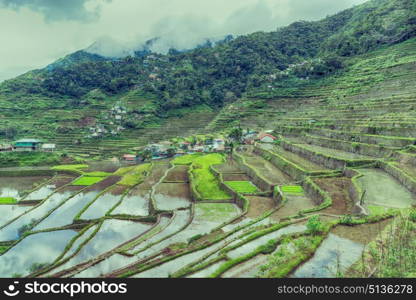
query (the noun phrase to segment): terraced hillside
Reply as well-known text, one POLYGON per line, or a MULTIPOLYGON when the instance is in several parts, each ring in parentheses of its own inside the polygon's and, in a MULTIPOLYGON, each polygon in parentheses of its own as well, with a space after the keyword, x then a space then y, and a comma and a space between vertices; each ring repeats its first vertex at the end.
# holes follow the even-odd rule
MULTIPOLYGON (((352 54, 339 53, 345 66, 321 76, 296 76, 289 73, 297 66, 321 62, 313 46, 302 44, 306 56, 288 55, 283 63, 275 52, 268 53, 266 60, 253 60, 263 47, 241 51, 243 67, 233 60, 241 44, 256 44, 258 38, 272 48, 262 33, 211 49, 199 50, 216 58, 225 49, 227 64, 197 68, 188 63, 193 59, 200 61, 202 56, 185 53, 186 65, 178 59, 180 68, 162 57, 154 66, 177 70, 159 82, 162 91, 176 86, 171 98, 167 91, 157 100, 133 88, 107 98, 96 98, 83 81, 77 83, 85 95, 68 111, 68 103, 74 99, 64 95, 59 98, 43 98, 41 82, 25 88, 39 88, 38 93, 24 94, 20 81, 2 85, 6 92, 0 95, 1 112, 0 128, 11 128, 18 123, 21 135, 31 134, 58 144, 60 151, 85 158, 85 165, 63 165, 48 167, 0 169, 0 277, 164 277, 209 278, 246 277, 272 278, 291 277, 415 277, 416 200, 416 40, 413 29, 414 21, 410 13, 401 19, 405 24, 388 40, 376 40, 374 48, 352 54), (107 159, 141 145, 173 137, 207 133, 227 135, 236 125, 244 129, 269 130, 278 138, 272 143, 241 144, 236 137, 229 153, 196 153, 134 165, 125 166, 107 159), (136 127, 124 130, 120 135, 98 139, 85 138, 88 128, 98 121, 111 123, 100 115, 122 98, 131 111, 139 110, 133 121, 147 120, 136 127), (194 78, 209 78, 210 91, 205 90, 207 82, 194 86, 194 78), (248 89, 238 87, 243 78, 248 89), (282 63, 281 68, 275 68, 271 62, 282 63), (201 94, 194 94, 195 89, 202 89, 201 94), (254 56, 243 56, 248 51, 254 56)), ((374 27, 360 23, 365 18, 368 4, 373 12, 369 17, 382 15, 391 21, 395 15, 404 15, 403 11, 396 12, 395 3, 407 8, 414 7, 414 1, 373 1, 318 24, 329 27, 339 16, 354 20, 346 25, 352 35, 374 27), (360 22, 351 16, 357 9, 360 22)), ((286 29, 265 37, 274 37, 278 45, 286 29)), ((135 80, 150 80, 146 69, 135 80)), ((65 72, 53 74, 69 81, 65 72)), ((301 22, 289 28, 299 29, 306 24, 301 22)), ((387 37, 389 31, 383 25, 379 28, 387 37)), ((104 79, 102 88, 108 88, 108 82, 104 79)), ((336 35, 337 40, 345 41, 342 35, 336 35)), ((66 88, 64 83, 54 88, 66 88)), ((350 50, 340 46, 336 50, 350 50)))
MULTIPOLYGON (((362 275, 361 257, 368 257, 369 267, 377 262, 367 249, 387 231, 400 231, 403 217, 415 227, 412 208, 416 205, 416 178, 409 172, 416 161, 408 146, 394 147, 390 156, 381 157, 371 149, 376 143, 365 143, 368 148, 362 147, 360 156, 354 157, 354 147, 333 152, 333 144, 311 147, 306 146, 290 137, 281 137, 278 144, 259 144, 237 147, 232 155, 210 154, 195 154, 141 165, 125 167, 109 163, 26 169, 10 168, 1 171, 0 194, 2 198, 13 197, 16 202, 1 205, 0 249, 1 275, 5 277, 19 276, 56 277, 325 277, 362 275)), ((407 252, 396 254, 405 256, 407 252)))
POLYGON ((298 88, 299 96, 290 98, 275 96, 249 99, 266 103, 265 108, 252 111, 241 101, 224 109, 206 130, 223 130, 222 124, 231 124, 237 109, 243 126, 272 129, 279 140, 272 144, 237 145, 231 155, 211 154, 195 154, 147 164, 125 167, 109 162, 92 162, 88 165, 62 166, 51 168, 10 168, 0 170, 0 221, 1 276, 75 277, 301 277, 368 276, 413 276, 414 265, 408 257, 415 228, 416 184, 416 116, 413 108, 416 104, 414 80, 416 39, 361 58, 349 66, 349 72, 326 83, 328 87, 306 86, 298 88), (399 267, 393 261, 409 261, 405 268, 399 267), (397 241, 391 236, 407 236, 397 241), (359 79, 351 82, 352 74, 359 79))

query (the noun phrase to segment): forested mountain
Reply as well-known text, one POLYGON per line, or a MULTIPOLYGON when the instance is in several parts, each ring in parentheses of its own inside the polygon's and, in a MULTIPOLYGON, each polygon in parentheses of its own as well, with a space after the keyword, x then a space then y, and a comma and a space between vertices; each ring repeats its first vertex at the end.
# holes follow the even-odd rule
POLYGON ((217 107, 241 97, 248 90, 266 85, 270 78, 289 85, 295 79, 309 79, 318 78, 336 72, 342 72, 345 58, 370 51, 384 45, 397 43, 416 36, 416 0, 373 0, 318 21, 314 22, 300 21, 270 33, 258 32, 219 43, 214 46, 207 46, 184 52, 172 51, 168 54, 144 53, 115 60, 80 51, 41 70, 37 70, 0 84, 0 95, 12 103, 21 100, 27 95, 38 95, 45 98, 61 99, 68 106, 88 105, 88 97, 93 90, 108 96, 114 96, 130 90, 139 90, 151 95, 157 112, 164 112, 174 108, 189 107, 200 104, 217 107))

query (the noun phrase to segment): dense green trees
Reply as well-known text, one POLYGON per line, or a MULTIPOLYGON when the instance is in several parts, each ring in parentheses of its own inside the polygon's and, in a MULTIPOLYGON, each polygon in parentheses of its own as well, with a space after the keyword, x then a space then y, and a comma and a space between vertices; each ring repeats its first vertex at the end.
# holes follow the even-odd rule
POLYGON ((166 55, 150 53, 141 53, 137 56, 117 60, 104 58, 81 51, 75 53, 43 70, 30 75, 31 80, 9 81, 2 85, 2 90, 44 94, 49 97, 61 97, 70 105, 89 104, 78 100, 96 90, 112 95, 135 88, 154 95, 157 114, 163 115, 166 111, 183 107, 191 107, 202 103, 215 107, 221 106, 238 98, 249 89, 267 86, 271 83, 289 87, 297 79, 312 78, 326 76, 343 68, 344 57, 365 53, 382 45, 398 42, 416 35, 416 0, 373 0, 317 22, 300 21, 270 33, 259 32, 227 40, 212 47, 208 45, 184 52, 171 51, 166 55))

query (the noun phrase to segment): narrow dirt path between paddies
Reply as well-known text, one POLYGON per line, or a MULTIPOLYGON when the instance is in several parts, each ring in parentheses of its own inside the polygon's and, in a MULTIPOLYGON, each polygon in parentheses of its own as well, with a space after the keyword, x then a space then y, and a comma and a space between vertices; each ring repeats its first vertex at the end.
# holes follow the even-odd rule
POLYGON ((336 177, 332 178, 328 177, 329 178, 316 178, 312 180, 321 188, 329 194, 332 199, 332 205, 321 212, 325 213, 338 215, 350 214, 352 208, 354 204, 350 198, 348 194, 348 188, 351 183, 349 178, 343 177, 336 177))
POLYGON ((292 152, 286 150, 279 146, 270 144, 260 144, 260 147, 266 150, 276 153, 299 166, 305 170, 310 172, 315 171, 326 171, 329 170, 325 167, 317 164, 307 159, 292 152))
POLYGON ((157 162, 156 164, 155 162, 150 173, 144 180, 140 185, 140 188, 144 190, 151 190, 154 185, 159 182, 159 181, 165 173, 170 167, 169 163, 167 162, 157 162))
POLYGON ((168 173, 164 180, 164 182, 189 182, 189 178, 188 173, 189 166, 187 165, 178 165, 168 172, 168 173))
POLYGON ((360 183, 365 191, 364 200, 364 205, 376 205, 397 208, 406 208, 416 204, 416 197, 393 177, 380 169, 359 169, 359 172, 363 174, 364 176, 358 179, 360 183))
POLYGON ((240 155, 244 156, 248 164, 257 170, 259 174, 265 178, 271 183, 277 185, 287 184, 293 180, 282 171, 269 162, 263 158, 253 153, 249 150, 250 151, 239 152, 240 155))

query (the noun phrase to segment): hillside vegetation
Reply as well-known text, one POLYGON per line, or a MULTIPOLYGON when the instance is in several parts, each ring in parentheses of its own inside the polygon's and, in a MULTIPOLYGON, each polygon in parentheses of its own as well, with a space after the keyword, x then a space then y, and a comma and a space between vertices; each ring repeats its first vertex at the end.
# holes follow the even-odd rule
POLYGON ((365 68, 383 67, 390 68, 396 65, 411 62, 413 58, 406 55, 406 62, 399 53, 384 60, 389 51, 386 47, 398 45, 395 49, 416 35, 416 0, 372 0, 316 22, 299 21, 270 33, 261 32, 226 40, 214 46, 207 46, 184 52, 172 51, 167 55, 151 53, 117 60, 105 58, 79 51, 64 58, 44 69, 33 71, 0 84, 0 104, 3 109, 0 124, 0 139, 10 140, 23 136, 34 136, 51 140, 73 154, 110 155, 150 141, 211 130, 216 124, 208 126, 222 109, 232 103, 241 104, 251 110, 263 109, 266 104, 261 101, 247 101, 247 98, 268 98, 310 96, 320 95, 331 100, 339 99, 351 93, 356 94, 361 86, 369 87, 374 83, 384 81, 383 74, 365 74, 365 68), (97 141, 86 139, 89 127, 96 123, 107 124, 103 115, 118 101, 127 106, 129 117, 119 122, 126 130, 116 136, 97 141), (357 77, 357 71, 364 75, 357 77), (166 130, 160 131, 162 125, 166 130))

